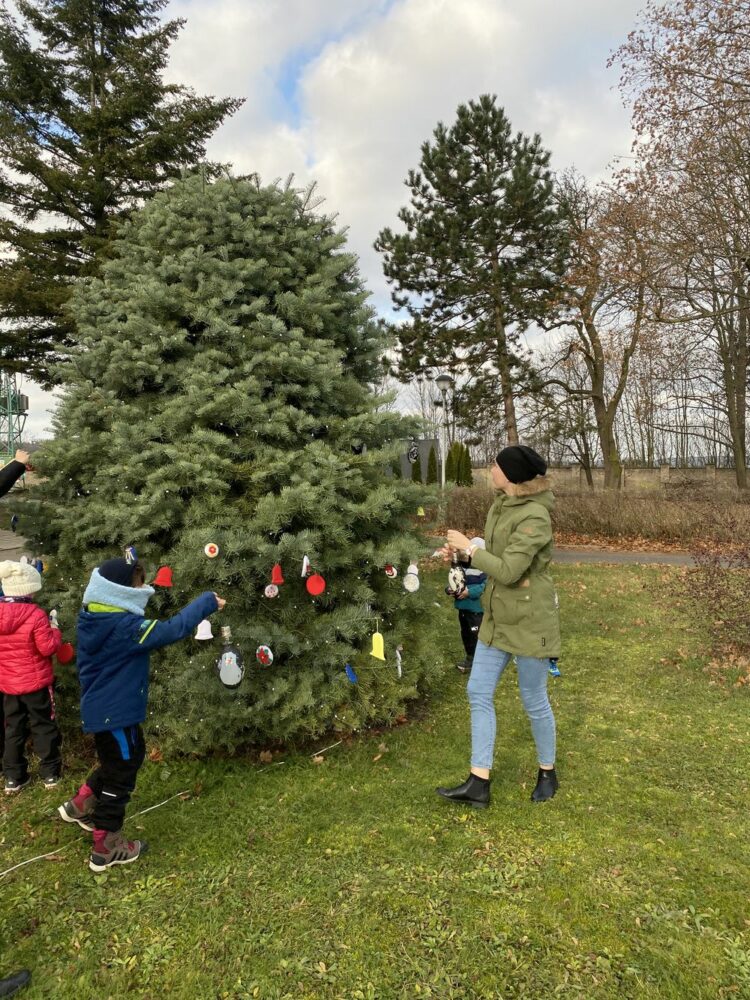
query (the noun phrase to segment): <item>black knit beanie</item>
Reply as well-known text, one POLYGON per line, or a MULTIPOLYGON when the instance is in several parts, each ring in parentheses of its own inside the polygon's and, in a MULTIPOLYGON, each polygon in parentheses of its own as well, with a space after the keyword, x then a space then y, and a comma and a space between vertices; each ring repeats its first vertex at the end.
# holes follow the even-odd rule
POLYGON ((505 447, 497 456, 496 460, 498 465, 506 477, 511 483, 518 484, 546 474, 547 466, 545 462, 539 454, 531 448, 523 445, 505 447))
POLYGON ((98 567, 99 575, 105 579, 116 584, 127 587, 132 587, 134 566, 127 562, 126 558, 114 558, 104 562, 98 567))

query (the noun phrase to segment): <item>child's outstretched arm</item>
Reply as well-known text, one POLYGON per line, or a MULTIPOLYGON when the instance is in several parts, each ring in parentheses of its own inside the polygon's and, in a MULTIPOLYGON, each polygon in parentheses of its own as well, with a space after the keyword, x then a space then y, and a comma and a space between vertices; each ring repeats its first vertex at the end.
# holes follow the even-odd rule
POLYGON ((164 647, 187 637, 201 621, 224 606, 225 602, 214 593, 206 591, 171 618, 165 621, 146 619, 140 624, 134 634, 134 640, 140 650, 146 652, 164 647))
POLYGON ((22 450, 17 450, 15 454, 15 459, 9 463, 0 470, 0 496, 5 495, 22 475, 26 472, 26 464, 29 460, 29 454, 22 450))

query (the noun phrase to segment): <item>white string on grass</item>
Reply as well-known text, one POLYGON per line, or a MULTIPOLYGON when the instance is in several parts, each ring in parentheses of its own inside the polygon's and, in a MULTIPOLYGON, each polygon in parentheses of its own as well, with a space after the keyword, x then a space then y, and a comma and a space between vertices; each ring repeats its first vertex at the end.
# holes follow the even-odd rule
MULTIPOLYGON (((23 861, 0 873, 0 879, 23 867, 36 861, 60 854, 67 850, 86 836, 82 834, 65 846, 36 857, 23 861)), ((189 794, 189 790, 184 790, 173 795, 159 803, 133 814, 131 818, 143 815, 166 804, 175 798, 189 794)))

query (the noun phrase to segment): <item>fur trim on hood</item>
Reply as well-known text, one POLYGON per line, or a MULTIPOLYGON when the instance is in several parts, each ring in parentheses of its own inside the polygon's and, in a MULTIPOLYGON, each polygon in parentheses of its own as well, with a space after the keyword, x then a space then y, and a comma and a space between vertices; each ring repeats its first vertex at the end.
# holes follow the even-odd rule
POLYGON ((507 495, 519 498, 536 496, 541 493, 551 490, 552 485, 550 479, 546 476, 540 476, 522 483, 516 484, 509 483, 504 489, 507 495))

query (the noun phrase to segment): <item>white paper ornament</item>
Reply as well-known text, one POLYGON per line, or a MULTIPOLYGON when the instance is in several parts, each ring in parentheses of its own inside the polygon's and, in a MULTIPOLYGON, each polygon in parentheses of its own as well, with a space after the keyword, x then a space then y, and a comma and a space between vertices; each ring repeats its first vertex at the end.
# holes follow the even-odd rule
POLYGON ((265 588, 264 593, 266 598, 272 599, 278 596, 279 592, 278 586, 274 584, 268 584, 265 588))
POLYGON ((204 547, 204 553, 210 558, 214 558, 218 556, 219 552, 219 548, 217 544, 213 542, 208 542, 204 547))
POLYGON ((303 558, 302 568, 301 575, 304 578, 308 576, 310 572, 311 568, 310 560, 306 554, 303 558))
POLYGON ((418 568, 416 564, 410 564, 408 567, 403 579, 403 585, 405 590, 410 593, 413 593, 419 590, 420 586, 420 582, 418 574, 418 568))

